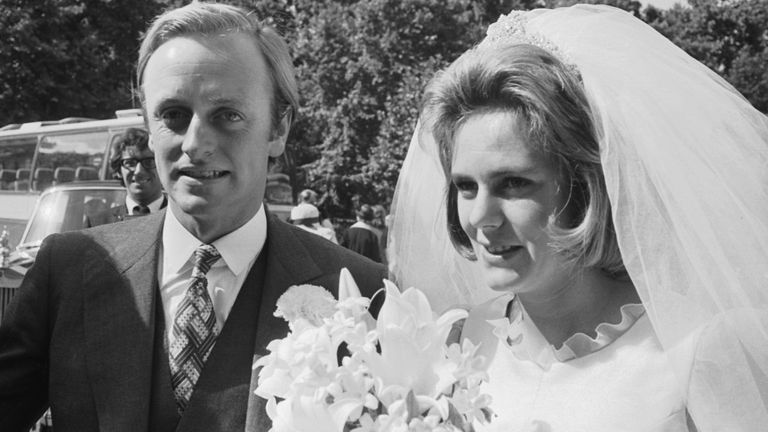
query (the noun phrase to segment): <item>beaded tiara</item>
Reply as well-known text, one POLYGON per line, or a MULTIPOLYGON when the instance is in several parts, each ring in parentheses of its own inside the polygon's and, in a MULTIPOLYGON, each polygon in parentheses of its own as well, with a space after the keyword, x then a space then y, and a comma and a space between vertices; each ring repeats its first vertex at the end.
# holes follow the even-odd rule
POLYGON ((569 69, 578 74, 578 69, 571 59, 564 53, 552 42, 548 39, 537 33, 527 29, 528 17, 528 13, 524 11, 513 11, 506 15, 501 15, 497 21, 489 26, 486 32, 486 36, 480 45, 483 46, 496 46, 505 45, 513 43, 523 43, 533 45, 545 50, 557 58, 569 69))

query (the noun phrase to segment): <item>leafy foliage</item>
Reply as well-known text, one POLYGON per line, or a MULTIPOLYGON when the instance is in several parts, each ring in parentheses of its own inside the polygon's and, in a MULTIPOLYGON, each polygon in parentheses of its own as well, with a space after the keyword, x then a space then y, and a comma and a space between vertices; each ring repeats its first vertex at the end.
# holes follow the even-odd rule
POLYGON ((344 217, 359 202, 388 202, 417 115, 418 99, 426 80, 440 66, 451 60, 479 39, 481 29, 476 20, 476 12, 466 0, 441 1, 437 0, 363 0, 354 2, 296 2, 296 31, 293 46, 304 105, 291 148, 307 184, 326 194, 326 213, 344 217), (470 29, 459 37, 456 28, 470 29))
POLYGON ((720 74, 746 96, 756 108, 764 112, 768 112, 768 31, 768 4, 763 0, 744 0, 729 2, 724 2, 717 0, 689 0, 689 7, 677 5, 649 23, 655 28, 695 58, 720 74))
POLYGON ((0 124, 53 119, 75 116, 102 118, 112 116, 115 109, 132 106, 131 85, 133 74, 133 66, 138 50, 137 40, 150 18, 159 11, 161 5, 151 2, 139 2, 100 0, 0 0, 0 49, 0 124))

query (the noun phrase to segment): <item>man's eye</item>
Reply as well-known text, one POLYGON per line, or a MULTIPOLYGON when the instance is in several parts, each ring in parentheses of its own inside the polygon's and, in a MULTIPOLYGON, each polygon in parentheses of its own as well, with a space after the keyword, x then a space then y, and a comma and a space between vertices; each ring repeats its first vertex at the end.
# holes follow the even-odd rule
POLYGON ((160 117, 165 126, 172 131, 182 131, 186 130, 191 120, 191 116, 189 112, 179 109, 168 109, 161 113, 160 117))
POLYGON ((238 113, 230 111, 221 114, 221 117, 225 120, 229 122, 235 122, 242 121, 243 117, 238 113))
POLYGON ((225 131, 231 131, 240 130, 244 125, 245 117, 239 112, 232 110, 221 110, 215 114, 212 120, 215 125, 225 131))

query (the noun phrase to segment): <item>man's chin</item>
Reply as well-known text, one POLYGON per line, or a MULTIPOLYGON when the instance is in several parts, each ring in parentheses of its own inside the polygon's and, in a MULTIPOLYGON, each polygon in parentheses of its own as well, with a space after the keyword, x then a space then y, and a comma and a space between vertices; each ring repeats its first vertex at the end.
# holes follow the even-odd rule
POLYGON ((184 213, 190 215, 205 215, 209 213, 215 213, 215 203, 213 203, 204 197, 184 195, 186 196, 171 196, 170 198, 175 204, 178 209, 184 213))

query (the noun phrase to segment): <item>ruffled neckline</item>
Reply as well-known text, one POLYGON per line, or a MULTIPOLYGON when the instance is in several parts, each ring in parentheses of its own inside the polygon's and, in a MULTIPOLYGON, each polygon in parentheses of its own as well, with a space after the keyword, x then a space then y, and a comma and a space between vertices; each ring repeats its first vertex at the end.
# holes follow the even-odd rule
POLYGON ((554 362, 565 362, 586 356, 601 350, 608 346, 628 331, 645 313, 644 305, 632 303, 623 305, 620 309, 621 319, 617 324, 605 322, 596 326, 594 338, 584 333, 577 333, 568 338, 560 348, 555 348, 544 337, 527 314, 521 303, 515 297, 503 296, 491 302, 496 303, 491 309, 497 313, 488 315, 486 321, 492 328, 493 335, 519 359, 531 361, 545 369, 549 369, 554 362), (508 309, 510 314, 505 316, 508 309))

